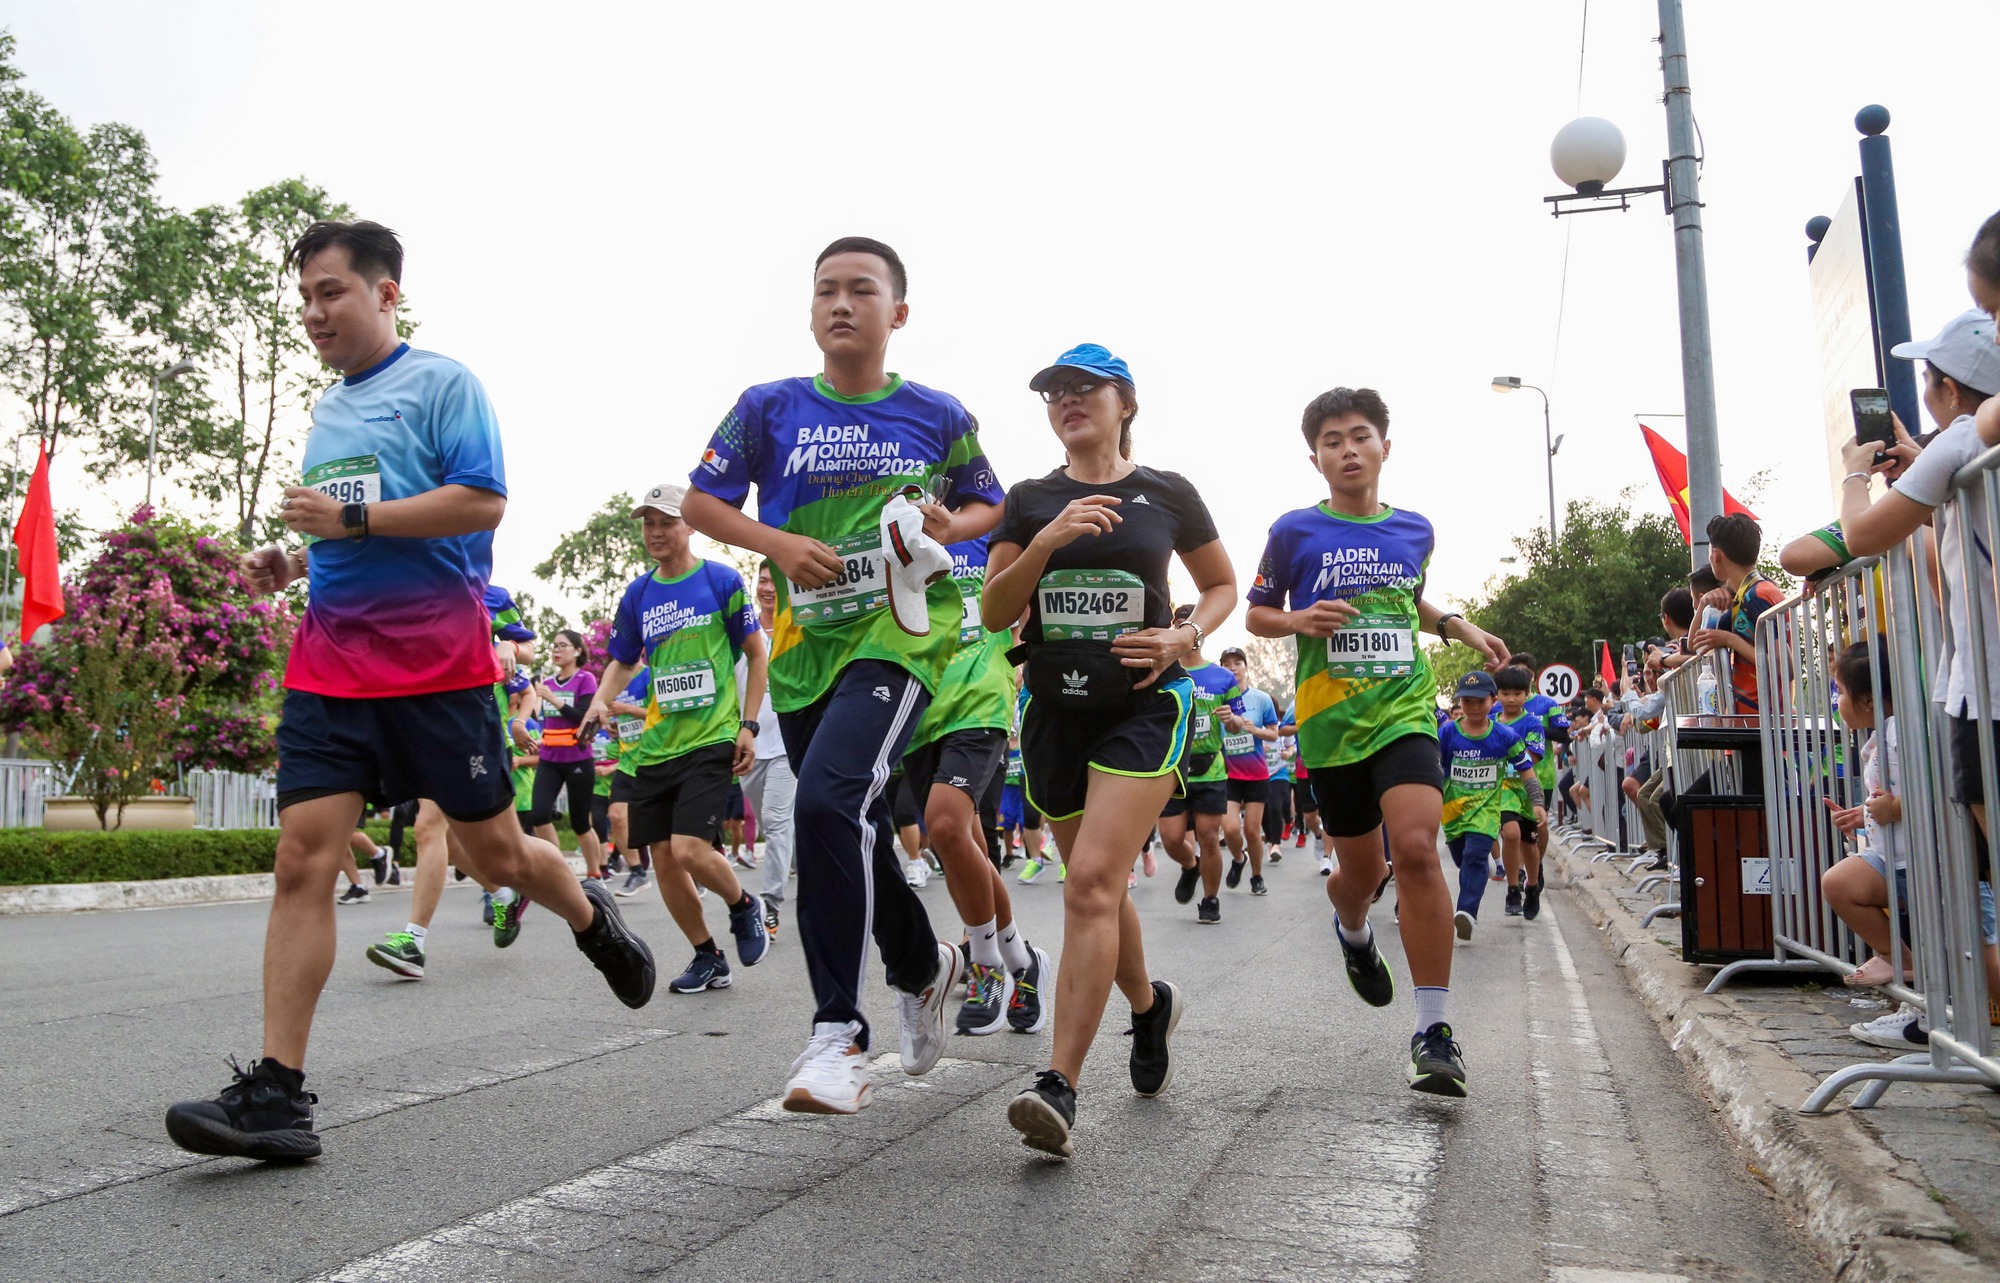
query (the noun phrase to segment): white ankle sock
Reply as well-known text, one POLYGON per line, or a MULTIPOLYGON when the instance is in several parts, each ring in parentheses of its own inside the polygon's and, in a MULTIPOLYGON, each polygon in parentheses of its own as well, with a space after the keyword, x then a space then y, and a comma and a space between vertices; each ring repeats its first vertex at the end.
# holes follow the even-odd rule
POLYGON ((406 932, 411 935, 420 948, 423 944, 427 934, 427 928, 413 923, 407 923, 406 932))
POLYGON ((1348 944, 1359 947, 1368 944, 1373 938, 1372 925, 1366 919, 1359 929, 1351 930, 1341 923, 1336 916, 1336 926, 1340 938, 1348 944))
POLYGON ((970 944, 971 959, 974 964, 991 967, 1001 967, 1003 962, 997 939, 997 919, 991 919, 981 924, 965 924, 970 944))
POLYGON ((1449 990, 1445 987, 1419 986, 1415 989, 1417 1013, 1417 1034, 1426 1033, 1432 1026, 1446 1021, 1446 1010, 1449 990))
POLYGON ((515 891, 510 888, 502 888, 492 894, 493 901, 496 906, 511 904, 516 897, 515 891))
POLYGON ((1033 955, 1025 940, 1020 935, 1017 924, 1011 923, 1000 929, 998 940, 1000 952, 1006 966, 1010 971, 1019 972, 1033 965, 1033 955))

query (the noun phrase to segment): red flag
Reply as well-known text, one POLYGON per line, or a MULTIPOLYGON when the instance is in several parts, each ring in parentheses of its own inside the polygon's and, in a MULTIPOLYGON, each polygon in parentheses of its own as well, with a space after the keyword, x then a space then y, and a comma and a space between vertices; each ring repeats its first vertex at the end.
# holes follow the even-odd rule
MULTIPOLYGON (((1688 499, 1689 490, 1686 456, 1643 423, 1640 429, 1675 518, 1685 541, 1691 542, 1691 521, 1688 499)), ((1739 513, 1755 518, 1752 512, 1724 491, 1723 499, 1724 513, 1739 513)))
POLYGON ((1618 689, 1618 674, 1608 642, 1600 643, 1600 656, 1599 671, 1602 682, 1602 686, 1607 698, 1612 697, 1618 689))
POLYGON ((49 461, 45 447, 38 447, 38 460, 29 485, 27 497, 12 534, 23 584, 21 639, 27 642, 42 625, 65 616, 66 606, 61 582, 55 518, 49 482, 49 461))

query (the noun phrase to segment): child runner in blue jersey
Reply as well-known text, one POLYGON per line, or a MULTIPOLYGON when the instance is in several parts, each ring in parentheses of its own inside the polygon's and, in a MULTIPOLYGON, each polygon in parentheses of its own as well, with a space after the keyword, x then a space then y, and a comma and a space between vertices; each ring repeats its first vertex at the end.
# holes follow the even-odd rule
MULTIPOLYGON (((1545 746, 1545 753, 1537 762, 1537 776, 1547 801, 1560 801, 1557 789, 1557 759, 1560 748, 1570 742, 1570 721, 1562 704, 1537 690, 1532 690, 1523 706, 1524 712, 1541 720, 1545 746)), ((1524 876, 1524 916, 1531 918, 1538 916, 1543 884, 1543 868, 1550 839, 1550 825, 1542 824, 1530 846, 1524 876), (1528 905, 1533 905, 1534 912, 1527 912, 1528 905)), ((1520 666, 1539 678, 1540 668, 1534 656, 1525 652, 1510 658, 1510 665, 1520 666)))
POLYGON ((302 1069, 314 1012, 335 960, 333 888, 364 803, 432 798, 487 881, 519 889, 564 919, 620 1000, 635 1009, 650 1000, 655 976, 651 956, 621 922, 613 897, 599 882, 580 889, 558 850, 519 831, 493 687, 500 679, 483 596, 490 577, 492 535, 506 508, 506 487, 497 419, 480 383, 462 364, 403 344, 396 329, 403 249, 392 230, 375 223, 318 222, 292 244, 286 263, 300 272, 301 321, 324 363, 345 376, 317 402, 304 451, 302 484, 286 487, 279 515, 291 531, 311 542, 304 553, 268 547, 243 559, 247 589, 267 594, 305 577, 310 596, 289 656, 277 743, 279 831, 263 990, 264 1053, 213 1100, 180 1102, 167 1110, 166 1129, 176 1144, 200 1154, 298 1160, 322 1152, 302 1069))
POLYGON ((952 545, 987 534, 998 519, 1002 490, 981 447, 973 418, 956 399, 886 371, 888 339, 907 321, 906 273, 893 248, 855 236, 829 244, 816 261, 810 324, 824 360, 820 374, 751 387, 719 425, 692 476, 683 516, 696 531, 770 559, 777 597, 770 666, 771 695, 798 783, 794 809, 800 936, 816 1001, 811 1036, 786 1085, 785 1109, 854 1113, 867 1102, 870 1030, 860 1004, 870 935, 880 949, 897 1003, 903 1071, 922 1075, 937 1063, 949 1032, 947 1005, 964 969, 956 946, 941 943, 893 852, 894 831, 884 789, 957 646, 964 601, 948 576, 930 584, 916 613, 928 612, 928 629, 919 636, 902 618, 897 592, 906 549, 881 533, 885 505, 912 485, 943 500, 922 502, 924 534, 937 544, 952 545), (755 489, 758 517, 740 510, 755 489))
POLYGON ((1463 675, 1456 690, 1461 716, 1440 731, 1439 752, 1445 775, 1441 821, 1450 853, 1460 872, 1454 927, 1459 940, 1470 942, 1487 883, 1489 859, 1499 836, 1508 794, 1508 775, 1518 775, 1530 804, 1538 813, 1544 803, 1531 756, 1519 734, 1492 720, 1490 713, 1499 692, 1494 676, 1480 669, 1463 675))
POLYGON ((1219 662, 1233 674, 1241 691, 1241 708, 1221 711, 1229 809, 1228 830, 1232 837, 1232 861, 1224 882, 1232 890, 1241 884, 1247 857, 1252 895, 1266 894, 1263 871, 1267 851, 1263 823, 1270 787, 1270 772, 1265 747, 1278 739, 1279 716, 1271 696, 1251 684, 1246 653, 1239 647, 1224 649, 1219 662))
MULTIPOLYGON (((1531 912, 1525 884, 1529 867, 1539 862, 1528 855, 1535 851, 1547 816, 1545 810, 1536 810, 1531 804, 1529 791, 1523 782, 1510 779, 1505 783, 1501 831, 1502 860, 1507 884, 1505 911, 1509 916, 1524 915, 1531 921, 1539 915, 1540 884, 1535 882, 1531 912)), ((1496 722, 1517 734, 1536 765, 1538 787, 1541 764, 1548 755, 1547 734, 1540 717, 1526 710, 1534 678, 1527 668, 1511 664, 1495 674, 1500 707, 1493 715, 1496 722)))

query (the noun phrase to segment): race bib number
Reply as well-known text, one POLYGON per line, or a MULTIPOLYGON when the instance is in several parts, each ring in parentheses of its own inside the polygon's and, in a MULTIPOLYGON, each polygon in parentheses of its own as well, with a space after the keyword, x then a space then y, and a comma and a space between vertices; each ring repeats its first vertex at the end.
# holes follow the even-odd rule
POLYGON ((303 484, 341 503, 375 503, 381 500, 381 481, 377 455, 365 455, 329 461, 309 469, 304 475, 303 484))
POLYGON ((1197 711, 1194 717, 1194 737, 1199 740, 1205 740, 1210 735, 1213 724, 1213 717, 1207 710, 1197 711))
POLYGON ((550 717, 559 717, 568 719, 574 704, 574 693, 565 691, 552 691, 553 702, 544 700, 541 711, 544 720, 550 717))
POLYGON ((980 608, 981 585, 978 580, 967 578, 958 581, 962 597, 962 611, 959 636, 960 646, 971 645, 984 637, 985 633, 980 608))
POLYGON ((1067 570, 1048 573, 1041 578, 1037 592, 1044 641, 1079 640, 1107 641, 1145 627, 1145 594, 1143 582, 1130 572, 1101 570, 1067 570))
POLYGON ((1226 733, 1223 738, 1223 750, 1225 755, 1231 757, 1244 757, 1255 753, 1256 738, 1249 731, 1239 733, 1226 733))
POLYGON ((833 581, 818 589, 805 589, 793 584, 790 599, 793 620, 804 627, 834 624, 856 619, 887 606, 888 600, 887 571, 878 531, 866 531, 829 543, 842 565, 833 581))
POLYGON ((599 736, 593 739, 591 746, 593 762, 602 763, 614 760, 612 749, 612 743, 608 738, 599 736))
POLYGON ((645 726, 644 718, 625 717, 617 719, 617 732, 621 744, 634 744, 643 737, 645 726))
POLYGON ((661 712, 689 711, 709 707, 716 703, 717 685, 713 665, 706 661, 695 661, 666 668, 653 674, 653 687, 656 704, 661 712))
POLYGON ((1491 788, 1496 786, 1500 779, 1500 763, 1488 760, 1472 760, 1466 761, 1454 760, 1450 769, 1450 779, 1453 784, 1471 788, 1491 788))
POLYGON ((1414 670, 1414 636, 1408 620, 1397 616, 1361 616, 1327 638, 1327 671, 1330 676, 1344 678, 1409 676, 1414 670))

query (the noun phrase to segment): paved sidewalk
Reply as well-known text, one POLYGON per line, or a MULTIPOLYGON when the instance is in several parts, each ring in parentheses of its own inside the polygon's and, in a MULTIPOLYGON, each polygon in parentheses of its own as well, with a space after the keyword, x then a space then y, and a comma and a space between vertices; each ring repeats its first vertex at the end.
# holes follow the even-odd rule
POLYGON ((1641 998, 1682 1058, 1690 1063, 1740 1140, 1759 1157, 1759 1175, 1793 1206, 1824 1253, 1845 1267, 1841 1279, 1942 1280, 2000 1279, 2000 1093, 1961 1086, 1893 1085, 1874 1110, 1852 1110, 1852 1090, 1821 1116, 1807 1117, 1795 1111, 1821 1079, 1846 1065, 1895 1056, 1850 1037, 1847 1027, 1892 1009, 1875 990, 1845 990, 1835 977, 1746 976, 1712 997, 1701 993, 1715 971, 1681 962, 1679 919, 1663 917, 1644 929, 1639 922, 1659 899, 1634 891, 1644 873, 1624 875, 1625 859, 1592 864, 1560 845, 1552 853, 1553 877, 1566 876, 1641 998))

